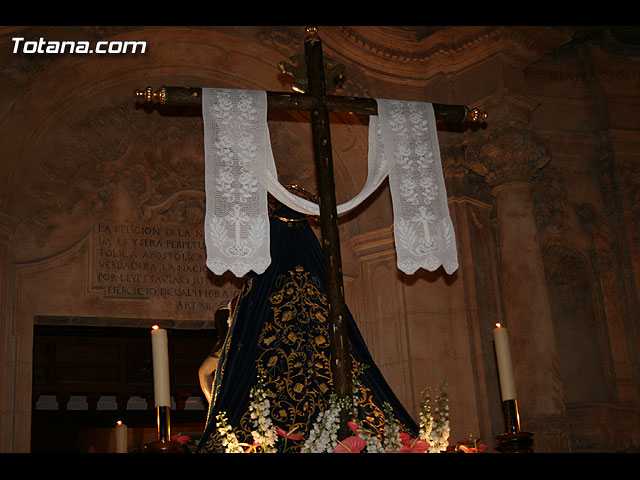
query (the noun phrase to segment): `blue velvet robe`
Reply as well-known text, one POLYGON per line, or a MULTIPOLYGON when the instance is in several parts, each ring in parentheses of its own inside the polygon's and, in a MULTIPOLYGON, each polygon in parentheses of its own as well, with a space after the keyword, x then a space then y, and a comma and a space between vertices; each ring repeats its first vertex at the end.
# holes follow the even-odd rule
MULTIPOLYGON (((249 395, 261 371, 265 379, 264 387, 270 400, 272 423, 286 432, 293 430, 306 438, 320 411, 325 409, 332 390, 327 304, 324 283, 323 257, 320 243, 303 215, 281 205, 270 219, 271 266, 262 274, 249 273, 231 316, 231 322, 215 376, 212 399, 203 436, 197 448, 198 452, 224 452, 216 425, 216 417, 223 411, 240 442, 252 444, 252 422, 249 412, 249 395)), ((353 368, 365 367, 359 378, 361 384, 357 392, 360 424, 381 436, 385 421, 383 406, 387 401, 404 430, 415 436, 419 428, 390 388, 370 355, 351 313, 347 310, 351 353, 353 368)), ((302 443, 288 440, 287 452, 298 451, 302 443)), ((282 449, 285 443, 282 439, 278 443, 282 449)))

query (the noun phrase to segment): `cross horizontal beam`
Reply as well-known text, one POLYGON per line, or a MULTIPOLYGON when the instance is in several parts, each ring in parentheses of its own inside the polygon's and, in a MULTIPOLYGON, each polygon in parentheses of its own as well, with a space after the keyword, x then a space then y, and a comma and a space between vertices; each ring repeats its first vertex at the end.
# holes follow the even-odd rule
MULTIPOLYGON (((202 88, 162 86, 159 91, 154 91, 150 86, 142 90, 136 90, 136 98, 147 103, 157 103, 175 106, 200 106, 202 101, 202 88)), ((329 111, 367 115, 377 115, 377 104, 374 98, 367 98, 331 95, 324 95, 323 102, 329 111)), ((433 103, 433 107, 437 121, 446 123, 459 124, 467 122, 474 123, 485 121, 488 115, 476 108, 469 108, 464 105, 450 105, 433 103)), ((267 91, 267 99, 269 108, 278 109, 311 111, 314 107, 314 101, 312 97, 306 94, 293 92, 275 92, 267 91)))

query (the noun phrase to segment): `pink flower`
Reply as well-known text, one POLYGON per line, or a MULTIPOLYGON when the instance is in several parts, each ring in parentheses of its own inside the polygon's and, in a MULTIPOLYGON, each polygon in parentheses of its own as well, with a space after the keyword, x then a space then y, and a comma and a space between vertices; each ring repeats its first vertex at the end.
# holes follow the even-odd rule
POLYGON ((425 453, 430 447, 429 443, 423 440, 419 439, 413 439, 406 433, 400 433, 400 439, 403 446, 400 448, 400 452, 407 453, 425 453))
POLYGON ((303 436, 298 434, 292 433, 294 431, 286 432, 280 428, 279 428, 275 430, 277 434, 286 439, 294 440, 304 440, 303 436))
POLYGON ((355 435, 338 442, 338 445, 334 448, 333 453, 360 453, 361 450, 365 448, 366 444, 365 440, 358 436, 355 435))

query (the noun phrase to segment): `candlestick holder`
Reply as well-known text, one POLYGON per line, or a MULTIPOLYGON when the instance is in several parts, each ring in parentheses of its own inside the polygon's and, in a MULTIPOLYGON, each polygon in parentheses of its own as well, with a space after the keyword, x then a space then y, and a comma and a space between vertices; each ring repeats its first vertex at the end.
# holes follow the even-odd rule
POLYGON ((520 432, 520 423, 517 400, 513 399, 502 401, 502 404, 506 422, 507 429, 506 433, 516 433, 520 432))
POLYGON ((533 453, 533 433, 529 432, 520 432, 516 433, 506 433, 496 436, 497 443, 496 450, 502 453, 533 453))
POLYGON ((182 451, 181 444, 170 440, 170 407, 166 406, 157 406, 157 416, 158 438, 157 440, 146 444, 144 450, 148 453, 179 453, 182 451))
POLYGON ((505 416, 507 432, 496 437, 497 443, 496 450, 503 453, 533 453, 533 433, 520 431, 520 421, 517 400, 513 399, 503 401, 503 409, 505 416))

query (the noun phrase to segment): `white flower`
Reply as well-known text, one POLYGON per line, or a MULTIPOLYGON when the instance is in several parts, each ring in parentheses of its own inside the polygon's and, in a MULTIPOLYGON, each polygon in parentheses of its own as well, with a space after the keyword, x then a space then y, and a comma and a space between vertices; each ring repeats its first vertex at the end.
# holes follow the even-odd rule
POLYGON ((396 451, 402 447, 400 436, 400 426, 393 413, 391 406, 388 402, 385 402, 383 406, 383 410, 385 414, 385 423, 383 444, 386 451, 396 451))
POLYGON ((431 410, 430 387, 426 387, 422 393, 422 410, 420 413, 420 429, 419 438, 426 441, 430 444, 429 452, 434 453, 445 451, 447 447, 450 433, 448 411, 449 411, 448 400, 445 390, 447 384, 444 380, 438 388, 438 392, 435 401, 435 405, 433 409, 437 416, 432 415, 431 410))
POLYGON ((250 417, 253 421, 254 430, 251 432, 254 441, 254 445, 259 445, 259 449, 264 452, 274 452, 277 440, 276 429, 273 425, 270 416, 270 402, 264 390, 264 377, 260 375, 258 382, 251 390, 250 395, 250 417))
POLYGON ((243 449, 238 440, 236 436, 232 431, 232 427, 228 425, 225 413, 221 411, 216 418, 217 420, 216 426, 222 438, 222 444, 225 448, 225 453, 242 453, 243 449))
POLYGON ((302 453, 331 453, 337 443, 338 439, 337 435, 340 427, 340 412, 347 402, 340 402, 333 394, 330 399, 327 407, 324 411, 320 412, 301 450, 302 453))
POLYGON ((366 444, 366 453, 385 453, 385 448, 376 435, 369 435, 365 433, 361 433, 361 437, 365 440, 366 444))

